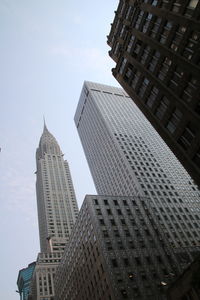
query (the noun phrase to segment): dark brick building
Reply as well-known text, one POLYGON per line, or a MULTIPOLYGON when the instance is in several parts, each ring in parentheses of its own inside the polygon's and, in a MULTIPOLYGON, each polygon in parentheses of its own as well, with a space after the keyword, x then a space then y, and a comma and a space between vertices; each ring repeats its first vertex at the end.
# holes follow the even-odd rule
POLYGON ((111 48, 109 54, 116 63, 116 67, 112 71, 114 76, 145 115, 178 158, 198 185, 200 185, 200 1, 196 0, 189 0, 185 1, 179 0, 172 1, 166 0, 121 0, 117 9, 108 39, 108 43, 111 48))

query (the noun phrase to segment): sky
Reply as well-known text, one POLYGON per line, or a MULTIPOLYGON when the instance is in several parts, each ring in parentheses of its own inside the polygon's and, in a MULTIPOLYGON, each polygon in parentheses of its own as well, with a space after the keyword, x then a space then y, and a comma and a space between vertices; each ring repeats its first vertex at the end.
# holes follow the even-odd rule
POLYGON ((118 0, 103 0, 99 1, 89 0, 82 1, 66 0, 0 0, 0 148, 0 227, 1 243, 0 252, 1 264, 0 273, 0 300, 17 300, 20 296, 14 291, 17 289, 16 282, 19 270, 36 260, 39 249, 39 238, 35 186, 35 153, 43 128, 43 116, 45 116, 47 126, 49 130, 56 138, 69 164, 79 206, 80 207, 85 195, 96 193, 73 119, 84 80, 92 81, 115 86, 119 86, 111 73, 114 63, 108 55, 109 48, 106 43, 106 37, 109 33, 114 14, 118 4, 118 0))

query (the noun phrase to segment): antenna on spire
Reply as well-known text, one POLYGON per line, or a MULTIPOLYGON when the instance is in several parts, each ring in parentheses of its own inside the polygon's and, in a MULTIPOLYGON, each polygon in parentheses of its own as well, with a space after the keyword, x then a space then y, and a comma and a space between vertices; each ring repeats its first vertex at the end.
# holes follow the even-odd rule
POLYGON ((45 120, 45 116, 43 115, 44 128, 44 131, 46 129, 47 131, 47 128, 45 120))

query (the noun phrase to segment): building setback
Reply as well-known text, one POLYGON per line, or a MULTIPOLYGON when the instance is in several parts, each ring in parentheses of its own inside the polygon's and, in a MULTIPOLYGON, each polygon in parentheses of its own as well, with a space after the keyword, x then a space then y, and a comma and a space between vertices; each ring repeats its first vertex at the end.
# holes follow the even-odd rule
POLYGON ((77 221, 62 259, 61 263, 58 267, 55 282, 55 300, 79 300, 96 299, 111 300, 134 299, 145 299, 160 300, 165 299, 165 288, 176 275, 180 274, 182 266, 177 264, 177 259, 171 248, 169 247, 168 242, 159 226, 159 223, 153 211, 149 206, 149 198, 143 197, 105 196, 87 195, 84 201, 77 221))
POLYGON ((41 253, 39 253, 32 282, 31 295, 33 300, 52 300, 54 296, 54 278, 57 267, 60 261, 66 244, 68 240, 78 214, 78 208, 69 168, 67 161, 63 159, 63 154, 55 138, 48 130, 45 123, 43 133, 40 139, 39 146, 36 153, 36 163, 37 167, 36 174, 37 178, 36 183, 38 214, 40 239, 41 253))
POLYGON ((185 1, 177 0, 172 1, 166 0, 159 0, 155 1, 149 0, 140 1, 124 0, 120 0, 111 29, 108 39, 108 43, 112 49, 108 53, 117 64, 112 70, 114 76, 151 123, 168 145, 198 185, 200 185, 200 102, 199 98, 200 86, 200 24, 199 20, 200 14, 200 2, 197 0, 189 0, 185 1))

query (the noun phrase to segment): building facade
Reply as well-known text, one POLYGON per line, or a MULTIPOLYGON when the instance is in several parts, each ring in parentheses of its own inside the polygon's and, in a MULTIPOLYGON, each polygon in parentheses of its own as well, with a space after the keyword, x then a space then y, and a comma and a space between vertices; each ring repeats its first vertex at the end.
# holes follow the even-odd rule
POLYGON ((77 300, 100 299, 107 300, 140 299, 160 300, 165 299, 165 288, 182 270, 182 265, 177 263, 177 259, 175 254, 170 247, 164 234, 160 228, 153 210, 149 205, 149 199, 146 197, 106 196, 87 195, 81 208, 79 216, 62 259, 61 263, 58 267, 55 282, 55 300, 77 300))
POLYGON ((197 0, 189 0, 185 1, 177 0, 172 1, 166 0, 145 0, 141 1, 125 0, 120 0, 111 29, 108 39, 108 43, 111 48, 109 54, 116 64, 112 71, 114 76, 155 128, 187 170, 199 186, 200 184, 200 102, 199 98, 200 84, 200 25, 199 21, 200 15, 200 2, 197 0))
POLYGON ((30 292, 30 286, 33 274, 35 267, 36 262, 32 262, 34 263, 29 264, 27 268, 24 268, 19 271, 18 277, 17 281, 18 291, 20 295, 20 300, 28 300, 28 299, 30 292))
POLYGON ((190 262, 191 258, 187 257, 189 252, 194 259, 199 250, 200 242, 199 226, 200 228, 200 219, 199 215, 200 207, 200 196, 198 188, 193 183, 191 178, 171 151, 141 112, 127 94, 122 89, 94 83, 85 81, 75 116, 75 121, 83 147, 94 181, 98 194, 103 195, 122 195, 131 196, 135 195, 148 197, 156 216, 170 246, 180 252, 180 261, 186 261, 190 262))
POLYGON ((69 168, 67 161, 63 159, 63 154, 55 138, 48 130, 44 123, 44 129, 40 139, 39 146, 36 152, 36 163, 37 167, 36 174, 36 185, 39 227, 40 241, 41 251, 38 256, 32 282, 31 291, 32 300, 52 300, 54 296, 54 278, 57 267, 62 257, 65 246, 69 239, 73 227, 78 215, 78 208, 72 181, 69 168))

